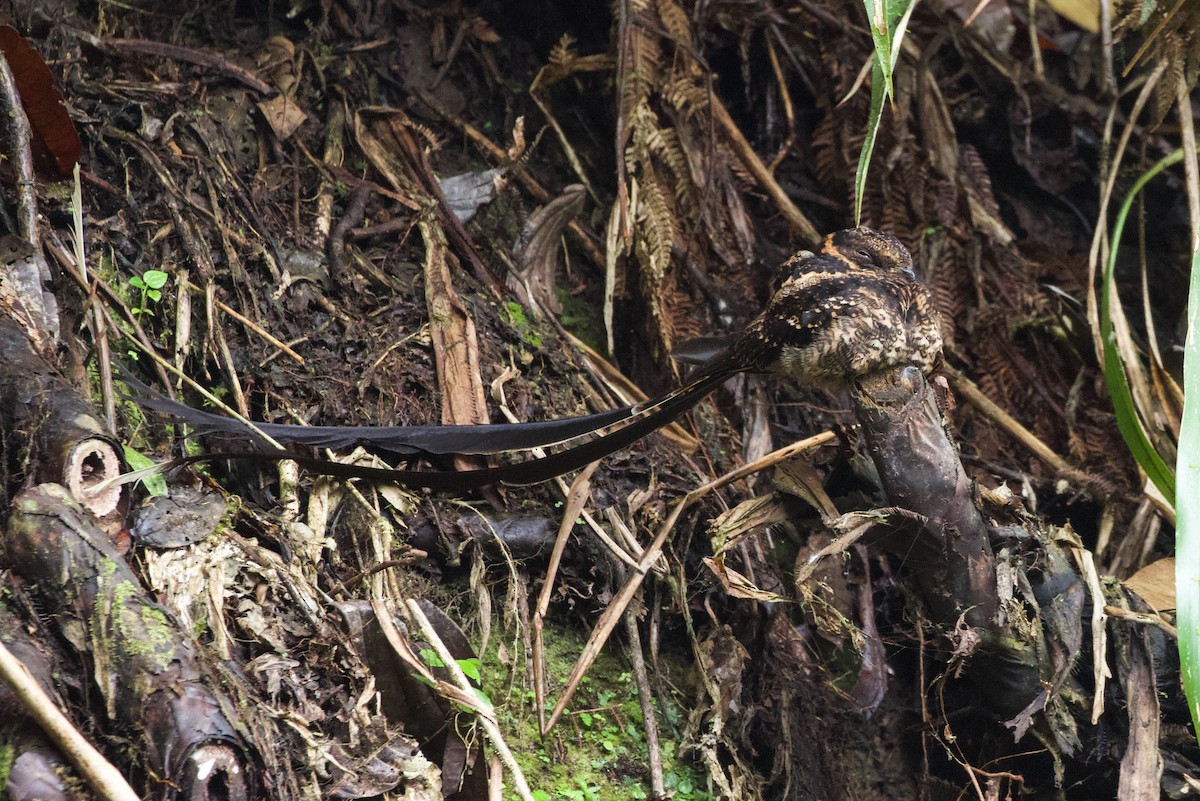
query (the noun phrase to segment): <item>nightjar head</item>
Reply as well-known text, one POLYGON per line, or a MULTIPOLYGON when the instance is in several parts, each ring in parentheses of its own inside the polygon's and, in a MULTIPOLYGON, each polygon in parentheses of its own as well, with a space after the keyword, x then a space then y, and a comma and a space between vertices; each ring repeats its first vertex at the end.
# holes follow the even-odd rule
POLYGON ((898 271, 914 279, 913 260, 907 249, 895 236, 866 227, 859 227, 828 234, 823 245, 823 252, 837 257, 855 267, 880 272, 898 271))

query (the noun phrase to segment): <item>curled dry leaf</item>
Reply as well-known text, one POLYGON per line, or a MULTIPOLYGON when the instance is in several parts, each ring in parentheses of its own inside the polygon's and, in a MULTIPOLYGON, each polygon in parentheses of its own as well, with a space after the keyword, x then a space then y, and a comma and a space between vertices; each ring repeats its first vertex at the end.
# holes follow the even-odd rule
POLYGON ((726 565, 723 558, 704 557, 702 562, 713 572, 728 594, 736 598, 759 601, 781 601, 786 599, 778 594, 760 589, 745 576, 726 565))

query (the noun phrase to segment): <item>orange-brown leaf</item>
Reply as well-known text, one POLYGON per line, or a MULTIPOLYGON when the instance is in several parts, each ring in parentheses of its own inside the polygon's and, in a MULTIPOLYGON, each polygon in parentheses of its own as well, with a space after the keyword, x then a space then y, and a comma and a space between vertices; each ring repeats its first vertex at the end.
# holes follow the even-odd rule
POLYGON ((50 70, 37 52, 16 29, 8 25, 0 25, 0 50, 9 64, 32 131, 35 167, 48 177, 63 179, 69 176, 82 153, 82 143, 66 108, 63 96, 56 87, 50 70))

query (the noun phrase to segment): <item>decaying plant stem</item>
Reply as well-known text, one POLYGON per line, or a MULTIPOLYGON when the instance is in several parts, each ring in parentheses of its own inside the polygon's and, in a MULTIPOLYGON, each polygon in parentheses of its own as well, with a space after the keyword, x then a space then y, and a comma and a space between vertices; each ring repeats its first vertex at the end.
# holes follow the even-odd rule
MULTIPOLYGON (((1058 541, 1065 538, 1015 506, 1007 510, 992 509, 985 515, 980 492, 966 475, 930 388, 917 369, 909 367, 864 379, 851 391, 854 408, 889 504, 911 511, 920 522, 895 523, 876 543, 901 560, 903 571, 931 620, 942 628, 960 654, 971 654, 965 678, 976 687, 981 704, 1005 720, 1019 740, 1039 711, 1062 702, 1057 698, 1080 653, 1086 597, 1083 581, 1058 541), (1002 601, 1015 587, 1019 600, 1002 601)), ((1069 753, 1079 744, 1072 724, 1050 724, 1062 752, 1069 753)), ((1104 654, 1103 638, 1096 637, 1092 647, 1104 654)))
POLYGON ((863 379, 852 394, 855 410, 889 502, 924 517, 926 521, 914 531, 910 526, 901 527, 880 542, 883 547, 902 556, 912 568, 913 575, 928 603, 934 621, 951 628, 961 615, 975 628, 988 627, 995 617, 997 602, 994 563, 985 522, 972 498, 971 484, 946 433, 930 388, 914 367, 863 379))

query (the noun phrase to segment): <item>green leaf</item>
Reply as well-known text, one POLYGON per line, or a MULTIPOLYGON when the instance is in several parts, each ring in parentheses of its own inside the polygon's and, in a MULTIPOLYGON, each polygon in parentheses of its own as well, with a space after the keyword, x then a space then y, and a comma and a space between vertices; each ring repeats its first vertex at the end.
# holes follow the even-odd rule
POLYGON ((483 709, 489 714, 494 713, 494 705, 489 696, 481 689, 477 688, 473 688, 474 693, 477 698, 482 704, 483 709))
POLYGON ((426 648, 419 651, 419 655, 426 664, 432 667, 444 667, 445 663, 441 659, 435 650, 426 648))
POLYGON ((892 72, 898 59, 900 47, 908 21, 916 4, 916 0, 863 0, 869 18, 870 28, 875 51, 875 62, 882 67, 888 97, 892 94, 892 72))
POLYGON ((869 19, 874 49, 872 71, 871 103, 867 129, 859 157, 855 178, 855 226, 861 223, 861 210, 869 166, 873 152, 882 116, 884 102, 893 95, 893 72, 898 60, 905 31, 917 0, 863 0, 869 19))
POLYGON ((481 664, 479 658, 456 659, 456 661, 460 668, 467 677, 476 683, 481 683, 481 664))
POLYGON ((161 289, 167 282, 169 276, 166 272, 159 270, 147 270, 142 274, 142 278, 146 286, 152 289, 161 289))
MULTIPOLYGON (((165 477, 159 473, 145 477, 141 482, 151 496, 160 497, 168 495, 168 490, 165 477)), ((155 463, 149 458, 127 445, 123 449, 125 459, 131 470, 138 470, 152 467, 155 463)))
POLYGON ((859 156, 855 178, 855 199, 854 218, 856 227, 861 221, 861 211, 870 161, 872 156, 887 92, 881 66, 877 61, 872 70, 872 97, 867 132, 859 156))
MULTIPOLYGON (((1110 311, 1114 290, 1115 266, 1122 233, 1129 212, 1137 195, 1150 180, 1163 170, 1182 159, 1183 153, 1180 149, 1162 159, 1136 181, 1126 197, 1118 213, 1112 231, 1108 260, 1105 267, 1102 289, 1100 322, 1104 353, 1104 374, 1120 432, 1134 458, 1170 504, 1175 505, 1175 476, 1149 440, 1138 414, 1126 373, 1118 350, 1110 311)), ((1180 459, 1185 454, 1181 446, 1180 459)))
POLYGON ((1200 335, 1200 250, 1193 253, 1188 303, 1188 325, 1184 351, 1184 403, 1177 461, 1176 551, 1175 555, 1177 620, 1182 681, 1195 732, 1200 732, 1200 344, 1197 340, 1200 335))

